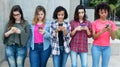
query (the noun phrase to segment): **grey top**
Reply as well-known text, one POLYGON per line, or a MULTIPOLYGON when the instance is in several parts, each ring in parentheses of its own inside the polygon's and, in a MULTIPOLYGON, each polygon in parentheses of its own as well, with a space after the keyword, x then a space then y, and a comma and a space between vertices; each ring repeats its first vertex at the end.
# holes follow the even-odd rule
MULTIPOLYGON (((28 22, 23 23, 25 24, 16 23, 12 26, 19 28, 21 30, 21 34, 17 34, 17 33, 12 34, 8 37, 4 37, 4 41, 3 39, 5 45, 13 45, 15 43, 19 45, 17 46, 23 47, 27 45, 26 43, 27 43, 30 33, 30 24, 29 26, 28 22)), ((4 31, 7 32, 9 30, 4 31)))

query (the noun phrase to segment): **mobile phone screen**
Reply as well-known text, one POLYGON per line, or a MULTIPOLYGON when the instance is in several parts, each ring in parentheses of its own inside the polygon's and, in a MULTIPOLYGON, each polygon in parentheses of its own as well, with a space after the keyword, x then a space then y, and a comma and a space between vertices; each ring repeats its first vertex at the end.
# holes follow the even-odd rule
POLYGON ((59 24, 58 26, 63 26, 63 24, 59 24))
POLYGON ((41 27, 39 27, 39 29, 44 29, 41 27))

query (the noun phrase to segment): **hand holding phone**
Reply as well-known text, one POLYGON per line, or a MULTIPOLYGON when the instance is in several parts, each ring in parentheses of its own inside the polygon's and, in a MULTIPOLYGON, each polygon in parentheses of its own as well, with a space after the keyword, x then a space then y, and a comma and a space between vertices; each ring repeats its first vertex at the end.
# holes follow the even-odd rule
POLYGON ((58 24, 58 26, 63 26, 63 23, 59 23, 61 24, 58 24))
POLYGON ((81 31, 82 29, 83 31, 86 26, 86 24, 85 23, 81 23, 80 26, 82 27, 81 31))
POLYGON ((38 30, 41 34, 45 34, 45 31, 41 25, 39 28, 38 26, 38 30))
POLYGON ((42 26, 38 27, 39 29, 39 30, 44 28, 40 27, 42 26))
POLYGON ((108 28, 110 25, 111 24, 106 24, 106 27, 104 28, 108 28))

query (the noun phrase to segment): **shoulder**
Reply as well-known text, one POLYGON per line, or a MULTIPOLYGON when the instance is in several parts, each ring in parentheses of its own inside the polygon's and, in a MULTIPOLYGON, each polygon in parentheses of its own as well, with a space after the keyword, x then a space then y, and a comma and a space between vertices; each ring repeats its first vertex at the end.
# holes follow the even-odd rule
POLYGON ((64 23, 68 25, 69 23, 70 22, 64 21, 64 23))
POLYGON ((76 22, 75 21, 75 20, 71 20, 70 23, 76 22))
POLYGON ((76 20, 71 20, 70 23, 72 25, 80 21, 76 20))
POLYGON ((90 23, 90 21, 89 20, 85 20, 85 22, 90 23))
POLYGON ((86 23, 90 24, 92 23, 88 20, 85 20, 86 23))
POLYGON ((99 21, 99 19, 96 19, 96 20, 91 23, 93 24, 97 24, 99 21))
POLYGON ((34 24, 33 26, 32 21, 30 21, 28 22, 27 20, 27 23, 30 27, 31 28, 29 29, 34 28, 34 24))
POLYGON ((57 21, 51 21, 51 25, 53 25, 57 23, 57 21))
POLYGON ((114 22, 110 20, 108 20, 108 23, 113 24, 114 24, 114 22))
POLYGON ((47 21, 44 23, 49 24, 52 22, 50 20, 45 20, 47 21))
POLYGON ((112 21, 110 19, 108 23, 113 26, 116 26, 116 24, 112 21))
POLYGON ((26 25, 30 25, 28 21, 26 20, 24 20, 24 24, 26 25))

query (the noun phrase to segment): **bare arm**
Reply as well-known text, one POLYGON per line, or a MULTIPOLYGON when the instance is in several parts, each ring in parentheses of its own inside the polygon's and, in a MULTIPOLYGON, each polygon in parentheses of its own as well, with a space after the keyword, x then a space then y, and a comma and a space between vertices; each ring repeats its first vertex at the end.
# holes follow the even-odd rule
POLYGON ((74 36, 77 31, 81 31, 83 28, 80 26, 78 26, 71 32, 71 36, 74 36))
POLYGON ((103 33, 107 31, 107 28, 103 28, 100 32, 97 33, 96 34, 94 30, 92 31, 93 39, 95 39, 103 33))

